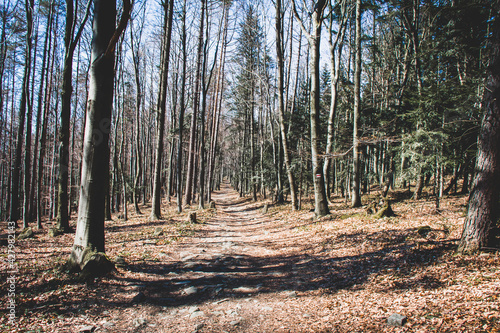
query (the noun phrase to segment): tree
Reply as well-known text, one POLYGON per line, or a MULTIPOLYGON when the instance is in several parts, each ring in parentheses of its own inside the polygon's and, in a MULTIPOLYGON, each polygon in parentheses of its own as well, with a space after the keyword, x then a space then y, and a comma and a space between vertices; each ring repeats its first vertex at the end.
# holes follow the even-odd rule
MULTIPOLYGON (((491 231, 498 223, 500 216, 500 191, 497 191, 500 187, 500 20, 496 16, 493 22, 491 36, 489 41, 491 53, 487 70, 486 86, 484 91, 483 108, 484 112, 478 142, 478 154, 475 169, 476 173, 469 198, 467 215, 458 249, 459 253, 473 253, 492 244, 491 231)), ((498 13, 500 9, 500 1, 496 0, 493 4, 494 13, 498 13)))
POLYGON ((327 4, 327 0, 319 0, 314 7, 311 16, 311 33, 308 32, 298 14, 295 1, 293 0, 293 8, 294 14, 300 25, 303 32, 307 37, 309 43, 310 51, 309 69, 310 71, 310 100, 311 148, 312 172, 314 180, 315 208, 315 215, 319 217, 329 214, 328 204, 322 166, 320 162, 319 151, 319 132, 320 92, 320 70, 319 66, 320 60, 320 50, 321 32, 323 20, 323 12, 327 4))
POLYGON ((62 102, 60 119, 59 146, 59 166, 58 185, 57 216, 57 229, 61 232, 69 232, 69 210, 68 199, 69 157, 71 100, 73 89, 72 83, 73 73, 73 58, 75 49, 80 38, 87 20, 90 13, 90 0, 88 3, 86 12, 81 24, 75 36, 74 36, 77 19, 78 6, 74 6, 73 0, 66 0, 66 21, 64 42, 65 44, 65 53, 63 73, 62 92, 62 102))
POLYGON ((354 121, 353 128, 353 171, 352 200, 351 207, 361 207, 360 180, 360 171, 361 155, 359 138, 360 106, 360 102, 361 94, 360 90, 361 80, 361 0, 356 0, 356 26, 355 49, 356 56, 355 57, 354 95, 354 104, 353 117, 354 121))
POLYGON ((328 197, 330 194, 329 177, 331 166, 331 158, 328 157, 333 153, 335 138, 335 125, 338 102, 338 85, 340 77, 340 67, 345 34, 350 10, 346 0, 342 0, 340 3, 339 27, 334 40, 333 36, 334 32, 333 26, 335 9, 330 7, 330 16, 328 32, 329 32, 330 64, 330 105, 327 129, 327 142, 325 152, 326 157, 323 166, 323 170, 328 197))
POLYGON ((94 0, 94 11, 92 49, 86 121, 85 127, 81 181, 77 228, 73 246, 68 263, 68 268, 77 271, 84 268, 94 252, 105 252, 105 236, 104 229, 106 193, 102 190, 108 188, 109 180, 109 150, 108 143, 110 131, 114 86, 114 79, 115 45, 121 34, 126 28, 131 9, 131 5, 128 0, 124 0, 123 11, 118 27, 116 27, 116 0, 94 0))
POLYGON ((193 193, 192 189, 194 181, 195 172, 194 171, 195 165, 196 133, 198 113, 200 107, 199 98, 202 66, 204 37, 205 9, 205 0, 201 0, 201 9, 197 51, 196 70, 195 75, 193 105, 193 110, 191 120, 191 125, 189 143, 187 170, 185 190, 185 199, 184 197, 185 204, 190 205, 192 199, 193 193))
POLYGON ((284 108, 284 71, 283 50, 282 35, 283 37, 282 16, 282 11, 281 0, 276 0, 276 47, 278 71, 278 111, 281 137, 283 148, 283 154, 289 182, 291 199, 292 210, 298 210, 298 203, 296 186, 293 171, 292 169, 290 155, 288 147, 288 140, 285 125, 284 108))
POLYGON ((185 106, 186 93, 187 49, 186 14, 187 10, 186 5, 186 0, 184 0, 183 4, 182 17, 182 30, 181 34, 182 54, 182 71, 181 84, 180 107, 179 113, 178 132, 177 162, 177 209, 179 213, 182 212, 182 153, 184 118, 185 111, 186 105, 185 106))
POLYGON ((20 99, 18 127, 15 154, 15 158, 12 175, 10 212, 9 221, 15 222, 17 227, 17 221, 19 218, 19 187, 22 152, 23 148, 23 138, 26 116, 29 90, 29 86, 31 70, 32 39, 33 25, 33 20, 34 0, 26 0, 25 3, 27 29, 26 34, 26 49, 22 90, 20 99))
POLYGON ((245 185, 245 187, 240 187, 240 195, 243 195, 250 187, 253 201, 257 201, 256 152, 255 119, 255 113, 257 101, 259 81, 259 71, 265 60, 261 60, 261 54, 263 40, 263 36, 256 10, 251 4, 245 10, 245 15, 243 20, 240 24, 240 32, 236 54, 236 60, 238 67, 238 73, 234 90, 235 99, 234 103, 235 121, 238 130, 243 128, 243 134, 240 135, 241 142, 240 155, 240 183, 245 185), (249 155, 246 150, 250 150, 249 155))
POLYGON ((173 12, 174 0, 169 0, 167 9, 167 4, 164 5, 164 38, 162 44, 162 49, 160 79, 160 85, 158 101, 156 126, 155 165, 154 163, 153 192, 151 214, 149 218, 151 220, 157 220, 161 218, 161 171, 163 148, 164 132, 166 108, 166 104, 167 84, 169 64, 171 37, 173 17, 173 12))

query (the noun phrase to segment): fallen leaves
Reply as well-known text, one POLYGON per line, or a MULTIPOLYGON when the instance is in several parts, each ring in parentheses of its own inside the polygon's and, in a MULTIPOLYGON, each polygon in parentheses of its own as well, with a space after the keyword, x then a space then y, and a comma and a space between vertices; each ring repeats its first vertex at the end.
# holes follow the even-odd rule
MULTIPOLYGON (((73 276, 60 273, 58 268, 69 254, 73 236, 67 234, 54 238, 47 237, 46 230, 35 231, 35 238, 18 242, 17 321, 16 327, 9 327, 4 315, 0 322, 0 330, 18 332, 28 330, 50 332, 74 332, 89 327, 106 332, 191 332, 195 330, 202 332, 239 331, 244 332, 348 332, 430 332, 495 332, 500 330, 500 260, 497 253, 486 253, 474 256, 457 256, 454 252, 463 222, 463 208, 467 197, 454 196, 442 199, 442 212, 435 214, 433 200, 392 202, 396 217, 377 219, 367 215, 362 208, 352 210, 338 197, 331 206, 332 215, 317 220, 309 210, 291 212, 288 205, 274 206, 268 203, 268 213, 262 214, 263 202, 252 202, 227 188, 216 194, 217 208, 197 211, 197 224, 186 223, 187 212, 176 214, 174 204, 161 213, 169 218, 158 221, 147 221, 147 208, 140 207, 146 214, 134 216, 126 222, 118 219, 106 223, 107 255, 113 260, 122 262, 115 272, 92 283, 78 283, 73 276), (395 313, 405 316, 408 320, 402 327, 387 326, 387 318, 395 313)), ((3 278, 1 301, 6 301, 6 286, 3 278)), ((305 201, 302 206, 307 207, 312 203, 305 201)), ((6 263, 0 264, 3 273, 6 263)))

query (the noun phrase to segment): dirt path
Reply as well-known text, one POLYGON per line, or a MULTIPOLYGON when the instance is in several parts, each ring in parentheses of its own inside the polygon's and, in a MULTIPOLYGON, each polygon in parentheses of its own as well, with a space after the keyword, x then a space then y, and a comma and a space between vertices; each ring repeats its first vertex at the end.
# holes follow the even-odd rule
MULTIPOLYGON (((118 322, 128 322, 128 329, 138 332, 320 332, 320 328, 315 317, 324 315, 315 310, 326 302, 310 293, 313 270, 309 270, 307 255, 290 253, 294 250, 292 242, 307 241, 300 236, 290 237, 290 227, 284 223, 270 219, 261 213, 262 203, 254 203, 246 199, 240 199, 236 191, 225 184, 213 196, 217 209, 216 216, 203 224, 193 237, 175 246, 168 259, 155 268, 140 272, 140 281, 148 280, 144 273, 152 273, 149 283, 132 285, 138 293, 134 297, 142 298, 134 308, 126 309, 118 322)), ((126 325, 120 325, 119 330, 127 329, 126 325)), ((119 327, 110 327, 108 331, 114 331, 119 327)))
POLYGON ((170 282, 183 286, 176 291, 172 290, 171 295, 179 305, 171 307, 157 315, 154 325, 160 332, 262 332, 285 332, 318 331, 311 322, 313 316, 306 305, 313 300, 299 299, 297 292, 291 288, 294 282, 291 260, 298 261, 300 257, 282 257, 284 249, 281 245, 284 240, 279 234, 287 229, 280 230, 276 222, 261 214, 262 203, 253 203, 247 199, 240 199, 236 191, 225 184, 213 196, 217 209, 217 216, 204 224, 196 236, 179 246, 177 259, 171 262, 177 268, 169 274, 176 277, 170 282))
MULTIPOLYGON (((225 183, 213 196, 217 209, 198 211, 198 224, 185 223, 186 213, 178 215, 173 206, 166 207, 165 220, 147 221, 147 206, 143 215, 133 214, 127 222, 117 217, 106 226, 107 254, 114 261, 121 257, 127 263, 111 274, 92 283, 77 282, 74 275, 61 275, 56 268, 68 257, 74 235, 66 234, 57 238, 48 237, 45 230, 37 231, 35 237, 18 243, 20 272, 16 287, 19 292, 19 317, 16 329, 5 330, 5 317, 0 320, 0 331, 26 332, 192 332, 450 332, 498 332, 500 320, 498 300, 500 296, 500 256, 486 253, 468 257, 455 256, 454 251, 461 230, 466 197, 443 199, 443 213, 436 215, 433 200, 394 204, 398 217, 377 220, 360 209, 352 209, 338 197, 332 206, 332 215, 316 221, 309 210, 311 203, 307 201, 303 210, 291 213, 288 206, 271 207, 266 215, 262 211, 263 203, 240 197, 225 183), (401 327, 389 326, 386 318, 395 313, 407 316, 407 323, 401 327), (433 231, 423 238, 418 232, 421 225, 429 225, 433 231)), ((5 301, 5 294, 0 294, 0 300, 5 301)))

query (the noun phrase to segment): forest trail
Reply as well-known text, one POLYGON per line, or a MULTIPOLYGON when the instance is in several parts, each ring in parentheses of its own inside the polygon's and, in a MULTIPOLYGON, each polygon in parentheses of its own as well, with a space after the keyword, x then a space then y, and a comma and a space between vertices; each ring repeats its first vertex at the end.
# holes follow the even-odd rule
POLYGON ((60 274, 58 268, 69 255, 74 235, 67 234, 54 238, 47 235, 47 229, 37 230, 33 238, 17 242, 19 271, 16 289, 20 294, 18 324, 13 332, 128 332, 132 333, 239 332, 430 332, 479 331, 492 332, 500 330, 500 314, 498 302, 500 295, 500 256, 486 253, 464 257, 455 255, 456 243, 460 236, 466 197, 450 197, 442 202, 443 212, 436 215, 433 200, 393 203, 397 217, 377 219, 367 215, 362 208, 352 209, 340 198, 334 198, 331 215, 318 220, 310 210, 312 203, 306 200, 301 211, 291 212, 288 205, 271 205, 265 214, 262 209, 266 201, 253 202, 250 198, 242 198, 226 183, 212 195, 216 209, 196 210, 196 206, 186 206, 182 214, 177 214, 175 203, 164 206, 164 220, 147 221, 148 207, 144 206, 143 214, 131 213, 127 221, 116 216, 106 223, 106 255, 118 264, 117 270, 94 281, 80 282, 74 274, 60 274), (407 316, 407 322, 403 327, 389 326, 386 318, 395 313, 407 316), (187 223, 187 214, 197 212, 198 224, 187 223), (423 237, 418 231, 421 225, 429 225, 432 231, 423 237))
MULTIPOLYGON (((299 235, 290 235, 290 226, 262 214, 263 202, 253 202, 248 198, 240 198, 237 192, 227 184, 222 184, 220 190, 215 192, 212 197, 216 204, 217 214, 204 223, 192 237, 174 246, 170 262, 165 264, 175 267, 167 275, 169 279, 169 295, 164 294, 165 290, 155 293, 150 287, 148 301, 152 303, 174 302, 174 306, 145 322, 160 332, 285 332, 318 331, 313 322, 316 315, 314 310, 325 301, 318 297, 298 297, 298 287, 306 280, 310 281, 315 272, 309 269, 307 255, 301 251, 308 240, 299 235)), ((318 289, 311 285, 307 285, 304 289, 318 289)))

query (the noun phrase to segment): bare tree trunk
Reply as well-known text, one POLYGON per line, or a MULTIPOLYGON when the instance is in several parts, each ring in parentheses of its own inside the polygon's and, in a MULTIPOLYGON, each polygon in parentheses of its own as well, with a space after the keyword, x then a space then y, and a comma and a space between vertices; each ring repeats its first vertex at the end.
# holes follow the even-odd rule
POLYGON ((353 116, 354 120, 353 129, 353 171, 352 196, 351 207, 361 207, 361 201, 360 186, 361 181, 360 176, 361 170, 360 166, 361 162, 361 155, 359 139, 360 106, 361 65, 361 0, 356 0, 356 30, 355 49, 356 55, 354 85, 354 107, 353 116))
POLYGON ((329 177, 332 159, 328 156, 333 153, 335 136, 335 123, 337 106, 338 94, 337 94, 340 75, 340 67, 344 38, 347 25, 348 11, 346 1, 341 1, 341 13, 339 30, 336 35, 335 40, 333 40, 333 11, 332 11, 329 24, 329 30, 330 65, 331 67, 330 79, 331 93, 330 106, 327 129, 327 141, 325 153, 326 157, 323 166, 323 171, 328 199, 330 194, 329 177))
POLYGON ((195 74, 196 76, 194 84, 193 109, 191 124, 189 144, 188 159, 185 192, 184 200, 186 205, 190 205, 192 200, 192 189, 194 174, 195 162, 194 164, 196 146, 195 142, 196 135, 197 121, 199 106, 200 81, 201 77, 201 71, 203 55, 203 42, 205 14, 206 0, 201 0, 201 13, 199 30, 197 52, 196 70, 195 74))
MULTIPOLYGON (((30 71, 26 85, 23 89, 26 89, 26 124, 25 137, 24 160, 24 189, 23 193, 24 197, 23 206, 23 227, 26 228, 29 226, 30 218, 30 209, 31 175, 31 167, 32 127, 32 100, 29 92, 34 90, 29 88, 30 82, 31 71, 30 71)), ((29 8, 28 6, 28 2, 26 2, 27 7, 26 7, 28 31, 28 35, 30 39, 32 38, 33 20, 34 4, 34 0, 29 0, 29 8)), ((26 56, 30 58, 29 61, 31 64, 31 59, 32 53, 36 56, 37 43, 35 42, 34 53, 30 48, 26 56)))
POLYGON ((90 13, 90 2, 88 5, 86 15, 75 38, 73 38, 76 21, 76 15, 78 8, 74 8, 73 4, 73 0, 66 0, 66 16, 65 39, 65 54, 63 74, 61 118, 59 137, 59 163, 57 213, 57 228, 62 232, 69 232, 68 193, 69 146, 70 134, 71 100, 73 89, 72 82, 74 50, 83 31, 84 26, 90 13))
POLYGON ((144 14, 142 22, 138 32, 136 33, 137 41, 134 41, 134 30, 131 23, 130 32, 132 57, 134 68, 134 74, 136 86, 135 109, 135 141, 134 145, 135 159, 135 174, 133 186, 133 200, 135 212, 138 214, 142 214, 139 207, 139 184, 143 166, 140 137, 141 133, 140 129, 141 127, 140 117, 141 111, 141 103, 143 99, 142 87, 140 75, 140 59, 139 50, 141 43, 140 41, 144 24, 144 14))
POLYGON ((156 126, 156 137, 155 160, 153 186, 151 216, 150 214, 149 220, 157 220, 161 218, 161 170, 163 149, 164 129, 165 125, 166 103, 167 83, 170 53, 171 33, 172 29, 173 11, 174 0, 169 0, 168 10, 165 3, 164 12, 164 39, 162 47, 162 58, 160 84, 160 88, 158 102, 158 110, 156 126))
POLYGON ((77 228, 74 243, 68 264, 71 269, 82 269, 90 259, 88 255, 93 252, 105 252, 105 237, 104 226, 106 193, 102 190, 109 187, 109 148, 108 144, 111 122, 111 113, 113 101, 115 49, 115 44, 126 26, 130 13, 130 2, 124 1, 123 11, 119 26, 115 29, 116 15, 116 0, 94 0, 94 14, 92 52, 89 82, 89 90, 84 139, 84 144, 80 194, 77 228))
POLYGON ((185 108, 186 108, 185 101, 186 71, 187 60, 186 39, 187 39, 186 32, 186 0, 184 0, 182 16, 182 31, 181 35, 182 51, 182 70, 181 85, 180 106, 179 117, 178 130, 178 134, 177 165, 177 208, 178 212, 182 212, 182 151, 184 118, 185 108))
POLYGON ((278 70, 278 108, 280 131, 282 140, 284 159, 290 188, 291 202, 293 211, 298 210, 297 190, 296 187, 295 180, 291 164, 290 155, 288 147, 288 142, 285 125, 284 112, 284 83, 283 85, 284 77, 283 47, 282 38, 283 33, 281 16, 282 18, 282 11, 281 0, 276 0, 276 46, 278 70))
POLYGON ((20 179, 21 163, 23 147, 23 140, 29 90, 29 81, 31 70, 32 37, 33 23, 33 16, 34 0, 26 0, 25 4, 27 24, 26 41, 26 52, 23 79, 23 83, 20 101, 19 112, 19 121, 17 133, 17 137, 15 155, 15 159, 13 167, 11 190, 11 197, 9 221, 15 222, 17 228, 17 220, 19 220, 20 212, 19 213, 20 200, 19 195, 20 179))
POLYGON ((320 93, 320 70, 319 66, 320 58, 320 50, 321 30, 323 19, 323 12, 326 5, 326 0, 319 0, 315 5, 311 16, 312 30, 312 34, 309 34, 299 16, 297 12, 294 0, 293 5, 294 13, 300 24, 303 32, 307 36, 309 43, 311 55, 309 63, 311 84, 310 89, 310 111, 311 133, 311 152, 312 166, 315 200, 315 216, 320 217, 329 214, 328 202, 327 199, 322 166, 320 162, 319 151, 319 129, 320 93))
MULTIPOLYGON (((500 191, 497 191, 500 187, 500 19, 493 22, 491 41, 490 39, 491 53, 487 70, 487 79, 483 102, 484 115, 478 140, 478 155, 476 165, 476 171, 469 199, 467 216, 458 249, 459 253, 474 253, 485 247, 499 244, 491 244, 490 236, 492 228, 496 227, 500 217, 500 191)), ((493 5, 497 14, 500 10, 500 1, 496 0, 493 5)))

